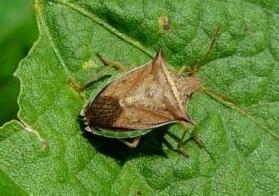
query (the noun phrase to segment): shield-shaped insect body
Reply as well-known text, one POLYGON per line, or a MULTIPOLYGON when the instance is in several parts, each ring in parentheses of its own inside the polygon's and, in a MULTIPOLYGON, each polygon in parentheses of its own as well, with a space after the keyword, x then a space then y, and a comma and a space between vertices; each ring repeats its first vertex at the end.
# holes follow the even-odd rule
POLYGON ((86 130, 98 135, 113 138, 134 138, 145 134, 149 132, 154 128, 162 126, 167 124, 179 122, 192 123, 186 112, 184 105, 189 98, 201 85, 200 81, 194 77, 190 77, 186 78, 169 70, 167 65, 160 50, 159 50, 155 58, 150 62, 140 66, 124 74, 109 81, 101 87, 99 91, 94 94, 84 108, 81 113, 84 118, 86 125, 86 130))

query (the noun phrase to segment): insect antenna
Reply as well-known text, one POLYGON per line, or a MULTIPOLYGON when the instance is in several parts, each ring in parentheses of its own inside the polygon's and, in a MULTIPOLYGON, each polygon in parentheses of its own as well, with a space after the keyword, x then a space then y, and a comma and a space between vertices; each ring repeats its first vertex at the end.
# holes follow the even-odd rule
POLYGON ((279 136, 275 133, 270 130, 270 128, 261 123, 256 119, 251 116, 248 112, 232 101, 232 100, 225 96, 215 91, 209 89, 205 87, 202 87, 201 90, 211 97, 225 106, 234 110, 245 116, 251 121, 260 127, 264 130, 275 139, 279 140, 279 136))
POLYGON ((217 40, 221 34, 221 25, 219 24, 213 36, 212 40, 206 53, 201 59, 192 66, 192 69, 190 73, 190 76, 195 75, 200 69, 204 63, 205 63, 213 49, 215 45, 217 40))

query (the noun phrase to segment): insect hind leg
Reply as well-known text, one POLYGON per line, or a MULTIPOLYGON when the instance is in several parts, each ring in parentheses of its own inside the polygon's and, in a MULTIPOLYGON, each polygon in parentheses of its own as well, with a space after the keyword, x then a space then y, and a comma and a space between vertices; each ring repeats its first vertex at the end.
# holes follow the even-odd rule
POLYGON ((189 158, 189 155, 185 149, 183 148, 185 144, 189 142, 190 141, 194 141, 195 145, 196 143, 199 148, 204 148, 204 144, 200 138, 198 136, 197 132, 196 125, 195 125, 190 134, 190 137, 186 139, 187 134, 189 131, 189 129, 186 123, 185 122, 181 122, 179 123, 183 129, 183 132, 181 137, 179 139, 178 137, 173 135, 169 133, 170 137, 171 137, 177 141, 177 145, 176 149, 173 149, 177 152, 187 158, 189 158))

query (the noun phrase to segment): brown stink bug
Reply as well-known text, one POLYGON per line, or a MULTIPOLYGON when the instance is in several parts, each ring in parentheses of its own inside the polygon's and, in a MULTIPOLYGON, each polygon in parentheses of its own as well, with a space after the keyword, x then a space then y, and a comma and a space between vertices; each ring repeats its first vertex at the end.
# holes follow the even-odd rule
MULTIPOLYGON (((119 77, 109 79, 96 93, 94 93, 81 112, 81 116, 83 116, 86 126, 86 130, 94 134, 106 137, 119 139, 125 144, 130 147, 136 147, 140 140, 141 136, 151 131, 155 128, 163 126, 167 124, 176 123, 181 124, 184 128, 193 123, 185 110, 184 106, 194 92, 195 92, 201 87, 201 83, 199 79, 195 77, 195 73, 199 70, 199 66, 195 65, 188 77, 182 76, 183 68, 177 73, 169 70, 161 50, 159 50, 154 59, 150 62, 135 68, 123 74, 119 77), (127 142, 126 138, 134 138, 133 142, 127 142)), ((219 27, 213 39, 208 52, 202 60, 206 59, 219 33, 219 27)), ((180 148, 185 135, 184 133, 181 140, 178 144, 178 151, 182 152, 180 148)), ((99 56, 104 63, 110 65, 106 60, 99 56)))

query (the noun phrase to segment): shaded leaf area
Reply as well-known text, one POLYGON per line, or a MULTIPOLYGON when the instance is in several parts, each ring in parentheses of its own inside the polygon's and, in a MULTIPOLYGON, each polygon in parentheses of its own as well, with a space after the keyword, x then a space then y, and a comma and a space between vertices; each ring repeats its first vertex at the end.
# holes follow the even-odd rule
POLYGON ((17 67, 19 61, 26 55, 32 44, 35 39, 36 33, 37 35, 35 21, 32 11, 31 6, 32 0, 26 0, 25 1, 19 0, 8 0, 6 1, 1 1, 0 4, 0 53, 1 51, 0 60, 0 109, 0 125, 9 120, 16 118, 16 115, 18 108, 16 101, 17 97, 19 93, 19 80, 13 77, 13 73, 17 67))
POLYGON ((5 176, 1 182, 0 186, 11 191, 12 187, 18 190, 18 195, 27 193, 37 195, 171 195, 269 195, 278 194, 279 150, 278 140, 270 134, 278 135, 279 123, 279 89, 278 82, 279 68, 278 64, 279 18, 274 8, 278 3, 274 1, 261 1, 266 3, 236 1, 232 2, 188 0, 190 1, 86 1, 35 1, 35 7, 40 35, 29 54, 21 63, 16 73, 21 81, 21 90, 19 98, 20 111, 18 115, 21 122, 13 121, 6 124, 0 129, 0 174, 5 176), (218 25, 222 25, 222 33, 216 46, 199 73, 199 77, 205 86, 231 98, 240 110, 201 92, 196 93, 188 104, 188 110, 197 125, 196 129, 206 148, 201 149, 191 141, 185 143, 184 147, 191 157, 187 159, 172 150, 176 143, 175 138, 180 136, 182 131, 177 125, 163 127, 145 136, 138 149, 132 150, 126 148, 116 141, 90 135, 83 132, 78 121, 78 115, 86 99, 103 84, 104 80, 99 81, 91 86, 85 93, 77 93, 68 81, 74 81, 81 84, 104 67, 95 55, 99 51, 106 58, 134 66, 146 63, 159 47, 163 48, 167 61, 176 69, 183 65, 191 66, 206 53, 210 41, 218 25), (168 30, 163 28, 161 18, 168 16, 171 25, 168 30), (276 4, 271 9, 269 3, 276 4), (163 138, 167 141, 168 145, 162 142, 163 138))

